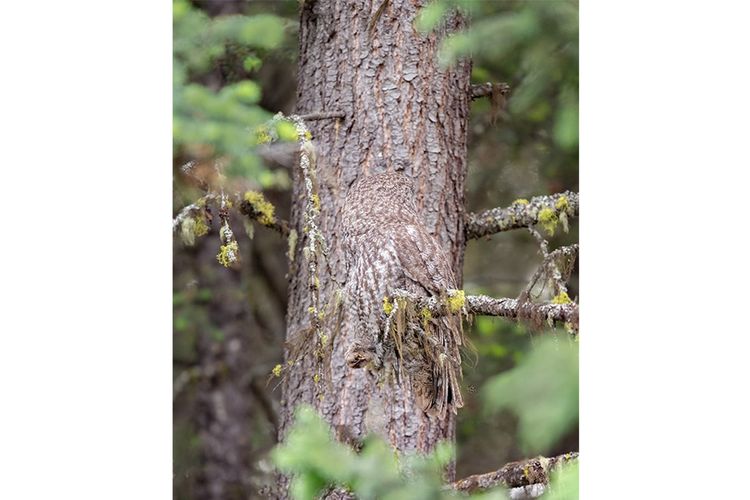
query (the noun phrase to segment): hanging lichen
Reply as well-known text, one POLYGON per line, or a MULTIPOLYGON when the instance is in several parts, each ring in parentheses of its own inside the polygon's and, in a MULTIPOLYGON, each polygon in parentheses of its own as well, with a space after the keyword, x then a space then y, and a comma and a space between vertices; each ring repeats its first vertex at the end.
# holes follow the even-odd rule
POLYGON ((220 210, 219 215, 222 221, 222 225, 219 232, 221 244, 219 251, 217 255, 217 260, 225 267, 230 267, 239 261, 239 247, 233 232, 229 225, 229 220, 228 209, 226 205, 226 197, 222 193, 220 210))
POLYGON ((550 208, 545 207, 540 210, 538 216, 539 221, 542 226, 549 236, 553 236, 555 232, 556 226, 558 222, 558 217, 554 210, 550 208))
POLYGON ((238 245, 236 241, 232 241, 226 244, 221 245, 219 251, 217 255, 217 260, 225 267, 231 267, 234 263, 238 261, 239 250, 238 245))

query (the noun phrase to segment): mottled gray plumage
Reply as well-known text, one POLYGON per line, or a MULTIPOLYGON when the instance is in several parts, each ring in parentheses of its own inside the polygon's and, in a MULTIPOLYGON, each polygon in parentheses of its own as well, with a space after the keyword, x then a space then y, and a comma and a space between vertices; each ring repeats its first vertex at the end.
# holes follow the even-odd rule
POLYGON ((411 384, 419 406, 428 413, 442 415, 463 405, 458 383, 461 376, 460 346, 462 342, 461 318, 456 315, 426 319, 414 318, 406 324, 402 335, 396 338, 392 328, 386 333, 387 318, 383 306, 383 297, 390 297, 397 288, 423 296, 439 296, 448 290, 456 288, 457 284, 446 253, 427 230, 417 212, 411 180, 402 173, 387 173, 360 178, 351 188, 347 196, 343 213, 343 226, 349 272, 345 291, 350 328, 354 328, 354 340, 346 352, 346 362, 353 368, 367 367, 376 372, 389 365, 402 375, 402 382, 411 384))

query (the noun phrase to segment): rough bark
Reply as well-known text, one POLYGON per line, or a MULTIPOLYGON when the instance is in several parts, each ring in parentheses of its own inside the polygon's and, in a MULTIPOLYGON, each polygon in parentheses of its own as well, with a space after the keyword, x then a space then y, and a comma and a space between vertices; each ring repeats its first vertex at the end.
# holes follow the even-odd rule
MULTIPOLYGON (((439 41, 446 33, 462 26, 463 20, 456 15, 438 33, 422 36, 412 25, 418 9, 427 1, 391 0, 377 17, 382 0, 320 0, 304 3, 301 11, 297 114, 341 112, 344 118, 308 122, 316 148, 316 178, 314 183, 320 200, 319 224, 329 253, 317 265, 320 305, 328 304, 345 283, 347 272, 340 231, 343 203, 349 187, 358 177, 386 171, 402 171, 413 179, 419 209, 426 227, 451 254, 451 263, 460 284, 465 242, 463 209, 466 156, 470 63, 461 61, 451 69, 441 69, 436 58, 439 41)), ((455 424, 453 415, 441 421, 418 410, 411 392, 396 385, 372 386, 362 370, 348 368, 343 356, 351 337, 346 323, 339 325, 335 315, 328 313, 321 326, 332 339, 332 353, 323 359, 310 352, 298 359, 287 349, 287 361, 297 361, 284 369, 280 439, 292 421, 293 409, 302 403, 312 404, 333 426, 342 438, 358 440, 369 431, 380 431, 400 451, 428 452, 439 440, 454 439, 455 424), (323 363, 322 378, 315 377, 323 363)), ((313 303, 310 270, 304 254, 308 236, 303 219, 307 195, 300 169, 295 169, 291 225, 299 236, 291 266, 287 326, 287 344, 299 346, 301 339, 310 338, 311 320, 308 310, 313 303)))

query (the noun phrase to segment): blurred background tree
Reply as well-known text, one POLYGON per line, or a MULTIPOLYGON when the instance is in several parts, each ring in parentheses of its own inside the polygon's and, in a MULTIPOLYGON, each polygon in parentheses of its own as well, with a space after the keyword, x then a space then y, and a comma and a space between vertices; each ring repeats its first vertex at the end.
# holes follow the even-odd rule
MULTIPOLYGON (((276 443, 280 390, 272 369, 282 361, 287 293, 286 241, 264 228, 237 235, 242 264, 226 269, 215 261, 220 244, 216 214, 207 210, 200 216, 205 225, 190 246, 176 240, 174 248, 174 485, 176 498, 252 498, 273 481, 273 464, 268 455, 276 443)), ((298 1, 174 1, 174 213, 201 197, 206 184, 234 191, 262 190, 282 218, 288 218, 290 176, 289 165, 259 156, 256 146, 263 141, 257 131, 277 111, 289 112, 295 106, 298 1)), ((568 1, 509 1, 487 2, 445 0, 428 5, 418 23, 420 29, 430 30, 448 10, 456 6, 471 12, 471 29, 448 40, 440 54, 447 61, 464 54, 473 57, 473 82, 507 82, 511 89, 506 99, 476 99, 472 105, 469 138, 469 171, 466 198, 468 211, 505 206, 520 198, 578 188, 578 5, 568 1)), ((458 477, 495 469, 507 462, 539 454, 552 455, 577 450, 577 348, 564 331, 533 330, 524 324, 478 316, 468 332, 479 353, 475 364, 469 359, 464 367, 466 406, 459 412, 456 449, 458 477)), ((463 273, 466 292, 513 298, 523 290, 540 261, 537 242, 525 231, 512 231, 468 243, 463 273)), ((550 240, 553 247, 578 241, 575 222, 567 233, 560 231, 550 240)), ((577 267, 568 286, 571 299, 577 297, 577 267)), ((232 213, 232 228, 242 228, 244 222, 232 213)), ((285 130, 271 131, 283 138, 285 130)))

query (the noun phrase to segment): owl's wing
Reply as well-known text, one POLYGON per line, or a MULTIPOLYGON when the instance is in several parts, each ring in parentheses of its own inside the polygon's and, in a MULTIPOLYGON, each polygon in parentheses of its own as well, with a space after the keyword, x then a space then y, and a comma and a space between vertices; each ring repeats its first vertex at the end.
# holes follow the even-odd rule
MULTIPOLYGON (((424 384, 416 383, 418 404, 423 410, 431 413, 442 414, 450 408, 452 412, 464 405, 459 386, 461 374, 461 360, 459 348, 463 343, 462 320, 459 315, 449 315, 429 320, 435 329, 433 335, 424 338, 429 345, 424 346, 432 351, 431 373, 426 374, 428 382, 424 384)), ((410 285, 411 291, 423 295, 439 295, 447 290, 456 288, 457 284, 451 267, 444 251, 438 244, 435 238, 422 226, 414 224, 403 224, 392 236, 406 280, 410 285)))
POLYGON ((456 288, 456 281, 451 267, 444 251, 437 243, 434 236, 428 233, 423 226, 412 224, 403 224, 392 238, 396 239, 395 244, 402 267, 407 278, 422 288, 422 292, 431 295, 436 295, 450 288, 456 288))

